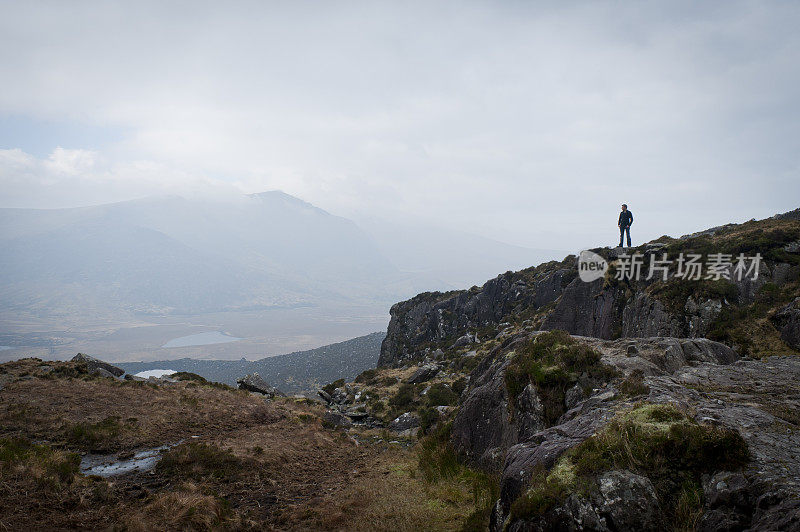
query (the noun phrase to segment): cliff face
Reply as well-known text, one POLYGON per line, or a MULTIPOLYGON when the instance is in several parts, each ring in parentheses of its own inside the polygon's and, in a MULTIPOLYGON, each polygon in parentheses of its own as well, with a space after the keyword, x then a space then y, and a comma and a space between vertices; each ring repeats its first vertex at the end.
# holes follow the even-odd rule
MULTIPOLYGON (((387 335, 382 345, 379 367, 398 367, 425 355, 425 350, 448 346, 465 334, 478 341, 493 337, 501 323, 530 324, 541 330, 561 329, 573 334, 605 339, 659 336, 688 337, 711 337, 733 345, 744 352, 750 347, 747 338, 728 338, 730 321, 756 307, 760 319, 775 310, 776 303, 788 303, 781 294, 792 288, 800 276, 800 222, 794 211, 770 219, 723 226, 675 239, 666 237, 631 250, 643 254, 643 273, 639 280, 615 280, 614 269, 619 251, 607 248, 594 250, 612 264, 604 279, 584 283, 577 275, 577 258, 573 256, 517 272, 507 272, 477 288, 447 293, 426 293, 393 305, 387 335), (727 253, 732 255, 760 253, 763 258, 757 279, 745 276, 741 279, 680 282, 672 277, 665 282, 656 276, 647 281, 647 267, 652 257, 659 258, 665 253, 674 260, 680 253, 727 253)), ((790 317, 772 321, 775 327, 795 327, 795 321, 790 317)), ((795 333, 778 329, 772 336, 795 337, 795 333)))
POLYGON ((420 346, 458 337, 485 328, 493 329, 507 317, 516 316, 542 308, 556 301, 565 289, 578 276, 570 257, 562 263, 551 262, 538 267, 514 273, 508 272, 488 281, 480 288, 444 293, 423 293, 409 300, 395 304, 390 311, 391 318, 386 337, 382 345, 378 366, 399 366, 419 356, 420 346))

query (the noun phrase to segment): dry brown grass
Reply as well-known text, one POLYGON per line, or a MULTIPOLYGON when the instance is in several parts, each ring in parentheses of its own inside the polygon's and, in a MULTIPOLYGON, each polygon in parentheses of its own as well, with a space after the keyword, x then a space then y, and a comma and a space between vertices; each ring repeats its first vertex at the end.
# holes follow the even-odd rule
MULTIPOLYGON (((106 379, 52 378, 45 374, 29 380, 18 380, 8 383, 0 392, 0 436, 22 436, 30 439, 66 442, 78 424, 95 424, 112 417, 119 418, 120 426, 118 431, 107 435, 107 441, 100 442, 99 448, 105 450, 123 450, 171 443, 197 435, 201 436, 239 429, 244 426, 254 426, 274 423, 286 415, 281 409, 268 406, 263 399, 241 392, 236 392, 182 382, 167 386, 155 387, 146 383, 122 382, 106 379)), ((7 373, 19 375, 38 365, 20 361, 7 368, 7 373)), ((98 442, 88 442, 82 448, 88 450, 98 447, 98 442)))
POLYGON ((475 510, 471 486, 464 482, 457 480, 451 482, 427 483, 418 472, 415 456, 407 450, 395 446, 386 448, 369 463, 365 463, 353 472, 345 485, 330 486, 321 497, 281 509, 276 525, 281 529, 292 530, 339 530, 370 531, 380 530, 405 531, 432 530, 460 530, 469 515, 475 510))
POLYGON ((131 520, 127 530, 134 531, 167 530, 210 530, 216 528, 222 528, 231 517, 231 513, 218 498, 208 494, 202 494, 200 486, 188 483, 180 486, 177 490, 156 494, 151 501, 138 511, 135 518, 131 520))
MULTIPOLYGON (((68 363, 56 378, 38 369, 42 362, 30 360, 0 366, 4 387, 0 392, 0 437, 23 437, 33 440, 48 440, 58 453, 87 449, 81 439, 67 438, 68 428, 82 424, 92 426, 109 418, 118 419, 119 430, 108 430, 100 448, 128 451, 182 440, 203 444, 215 452, 177 454, 179 468, 106 480, 75 475, 72 481, 53 484, 49 493, 31 491, 43 474, 36 467, 9 464, 15 475, 2 477, 4 498, 0 505, 0 529, 66 529, 171 530, 246 529, 275 530, 449 530, 459 528, 473 509, 471 487, 458 481, 427 484, 418 473, 415 451, 372 439, 321 427, 322 407, 288 399, 267 403, 259 396, 185 383, 157 387, 70 375, 68 363), (180 471, 202 471, 212 456, 236 457, 236 474, 199 474, 187 479, 180 471)), ((392 370, 403 380, 414 370, 392 370)), ((66 363, 46 363, 55 367, 66 363)))

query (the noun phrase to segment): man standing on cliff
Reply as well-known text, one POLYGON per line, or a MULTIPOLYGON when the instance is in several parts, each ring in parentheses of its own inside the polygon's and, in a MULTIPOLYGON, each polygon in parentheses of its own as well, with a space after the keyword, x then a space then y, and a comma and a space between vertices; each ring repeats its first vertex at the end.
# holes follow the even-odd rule
POLYGON ((623 247, 623 235, 627 234, 627 247, 631 247, 630 227, 633 222, 633 217, 632 213, 628 210, 626 204, 622 204, 621 208, 622 210, 620 214, 618 222, 618 226, 620 229, 620 242, 619 247, 623 247))

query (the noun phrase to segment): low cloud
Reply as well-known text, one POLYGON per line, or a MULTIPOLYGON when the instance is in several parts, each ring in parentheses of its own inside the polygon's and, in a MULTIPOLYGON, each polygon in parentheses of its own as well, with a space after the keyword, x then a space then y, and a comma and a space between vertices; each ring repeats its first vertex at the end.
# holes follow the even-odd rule
POLYGON ((126 136, 99 151, 63 150, 40 160, 12 150, 0 162, 0 179, 13 185, 0 204, 49 206, 159 193, 252 192, 278 188, 345 217, 421 220, 528 246, 575 248, 614 242, 618 204, 626 201, 637 215, 636 238, 656 237, 795 208, 800 194, 800 107, 797 103, 800 4, 728 2, 723 5, 676 1, 665 4, 420 2, 249 3, 186 5, 171 2, 8 5, 0 25, 0 78, 8 80, 0 94, 0 112, 119 128, 126 136))

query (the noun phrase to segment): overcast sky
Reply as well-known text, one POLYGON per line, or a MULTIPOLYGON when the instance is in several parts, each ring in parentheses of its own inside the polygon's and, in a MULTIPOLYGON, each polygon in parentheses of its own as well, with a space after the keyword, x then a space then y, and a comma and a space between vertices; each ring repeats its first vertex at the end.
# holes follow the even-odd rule
POLYGON ((138 2, 0 2, 0 207, 57 207, 94 204, 155 194, 218 195, 281 189, 336 214, 363 220, 374 217, 435 223, 526 246, 571 250, 615 243, 618 205, 625 200, 635 215, 634 240, 681 234, 724 222, 760 218, 800 206, 800 2, 434 2, 138 2))

